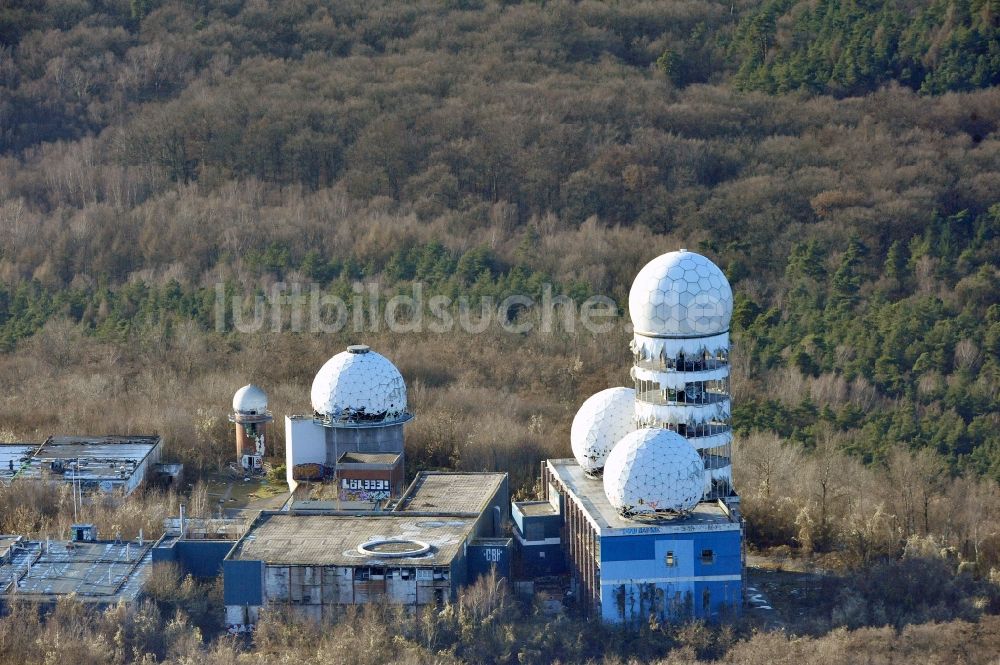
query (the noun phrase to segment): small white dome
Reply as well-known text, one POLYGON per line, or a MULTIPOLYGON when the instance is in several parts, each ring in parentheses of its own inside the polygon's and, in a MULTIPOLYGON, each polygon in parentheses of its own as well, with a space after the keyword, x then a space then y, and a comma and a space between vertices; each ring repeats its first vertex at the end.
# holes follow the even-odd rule
POLYGON ((397 368, 386 358, 363 345, 353 346, 329 359, 318 372, 312 385, 311 400, 314 411, 336 421, 349 422, 389 422, 405 419, 407 415, 406 388, 404 380, 397 368))
POLYGON ((261 414, 267 411, 267 407, 268 403, 266 393, 259 387, 253 384, 249 384, 237 390, 234 396, 232 405, 235 412, 245 414, 261 414))
POLYGON ((733 307, 733 294, 726 276, 711 260, 697 253, 681 250, 664 254, 647 263, 635 278, 629 294, 629 308, 634 331, 640 335, 674 337, 697 337, 724 333, 729 330, 733 307))
POLYGON ((635 392, 633 388, 617 387, 601 391, 593 395, 583 403, 574 418, 571 429, 571 443, 574 456, 582 468, 589 473, 603 468, 607 457, 616 443, 627 434, 635 429, 635 392))
POLYGON ((603 480, 605 492, 610 503, 623 517, 664 511, 683 512, 691 509, 700 501, 705 488, 705 466, 698 453, 682 436, 670 430, 655 428, 644 428, 630 433, 617 443, 606 460, 603 480))

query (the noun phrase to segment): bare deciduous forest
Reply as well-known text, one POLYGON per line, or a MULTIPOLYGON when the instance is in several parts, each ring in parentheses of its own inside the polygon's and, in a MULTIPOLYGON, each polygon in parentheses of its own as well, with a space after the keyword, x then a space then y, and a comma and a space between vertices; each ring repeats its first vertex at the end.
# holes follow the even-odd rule
MULTIPOLYGON (((705 253, 725 269, 737 296, 733 327, 736 472, 753 549, 832 571, 824 602, 780 631, 754 626, 644 626, 638 638, 571 617, 550 618, 481 583, 443 613, 399 617, 386 607, 361 610, 329 629, 269 616, 250 644, 220 636, 219 591, 159 570, 142 607, 93 612, 67 602, 46 615, 21 606, 0 620, 0 661, 235 663, 351 660, 365 662, 775 662, 992 662, 1000 637, 1000 179, 999 6, 988 0, 893 2, 570 2, 243 0, 11 0, 0 11, 0 438, 36 441, 51 433, 161 433, 169 455, 195 474, 220 467, 232 454, 227 408, 234 389, 250 381, 265 387, 276 415, 306 411, 310 379, 322 363, 346 344, 363 341, 393 359, 406 378, 415 419, 406 430, 409 469, 507 470, 519 495, 532 493, 539 459, 569 456, 569 426, 578 404, 598 389, 628 383, 627 293, 633 274, 654 255, 681 246, 705 253), (231 310, 282 284, 312 284, 349 302, 359 281, 392 293, 423 289, 479 303, 517 293, 540 298, 546 284, 577 304, 595 293, 617 301, 621 324, 600 335, 580 329, 435 333, 238 331, 231 310)), ((59 536, 68 527, 65 492, 0 487, 0 532, 59 536)), ((180 498, 151 491, 123 504, 94 506, 98 528, 155 534, 180 498)), ((284 443, 278 426, 271 454, 281 464, 284 443)))

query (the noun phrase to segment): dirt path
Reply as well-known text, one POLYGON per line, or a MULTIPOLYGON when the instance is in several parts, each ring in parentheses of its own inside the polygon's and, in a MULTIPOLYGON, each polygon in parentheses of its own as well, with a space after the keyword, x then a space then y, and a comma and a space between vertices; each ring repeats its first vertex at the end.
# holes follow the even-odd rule
POLYGON ((818 612, 824 611, 830 600, 831 588, 835 586, 837 577, 829 572, 812 568, 807 563, 795 560, 778 560, 757 556, 749 556, 747 570, 747 616, 760 624, 762 628, 771 629, 791 628, 802 624, 818 612))

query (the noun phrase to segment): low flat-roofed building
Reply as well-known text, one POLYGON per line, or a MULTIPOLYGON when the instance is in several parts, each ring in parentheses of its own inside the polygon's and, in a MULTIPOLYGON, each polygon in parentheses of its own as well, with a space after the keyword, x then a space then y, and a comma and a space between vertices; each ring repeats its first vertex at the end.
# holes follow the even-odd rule
POLYGON ((475 517, 430 518, 421 514, 382 513, 348 514, 298 514, 283 512, 263 512, 228 554, 223 565, 227 625, 235 631, 256 623, 261 607, 285 606, 306 617, 318 620, 334 618, 346 606, 382 601, 412 607, 445 602, 466 582, 465 549, 474 538, 475 517))
MULTIPOLYGON (((109 605, 134 601, 139 595, 151 569, 153 542, 106 540, 69 541, 61 540, 33 541, 17 536, 0 536, 0 596, 7 602, 15 599, 49 603, 71 595, 81 602, 109 605)), ((88 524, 89 533, 96 535, 88 524)))
POLYGON ((471 516, 476 518, 475 535, 482 538, 502 536, 510 516, 509 484, 507 474, 495 472, 451 472, 421 471, 415 478, 395 506, 395 512, 404 512, 443 515, 471 516))
MULTIPOLYGON (((51 436, 28 456, 19 458, 20 463, 11 476, 14 481, 27 480, 71 483, 79 487, 82 494, 102 493, 127 496, 140 486, 160 459, 162 451, 162 439, 158 436, 51 436)), ((7 452, 9 472, 13 456, 23 453, 11 447, 7 452)), ((0 445, 0 455, 4 454, 3 450, 9 446, 0 445)))
POLYGON ((172 563, 177 565, 183 574, 189 574, 197 578, 213 578, 222 573, 224 560, 235 543, 248 529, 249 519, 237 518, 199 518, 179 517, 164 519, 164 534, 157 543, 153 551, 153 563, 172 563))
POLYGON ((473 472, 421 471, 414 479, 398 503, 396 511, 458 513, 482 513, 493 504, 498 496, 509 495, 507 474, 496 472, 473 472))
POLYGON ((531 578, 550 575, 558 575, 565 572, 566 562, 561 542, 562 518, 557 507, 546 501, 526 501, 512 503, 512 520, 514 524, 514 536, 518 543, 518 555, 516 559, 515 569, 519 578, 531 578))
POLYGON ((420 472, 391 511, 339 511, 297 510, 261 513, 227 555, 223 565, 227 624, 234 633, 256 624, 261 607, 279 606, 319 621, 338 616, 345 606, 375 602, 388 602, 413 608, 450 601, 462 586, 494 567, 503 575, 510 570, 512 540, 503 533, 509 509, 508 481, 505 473, 470 473, 420 472))
POLYGON ((292 494, 291 509, 298 511, 360 510, 380 510, 403 493, 405 474, 402 453, 372 453, 348 452, 339 457, 333 477, 317 481, 300 480, 292 494))
MULTIPOLYGON (((560 515, 561 527, 560 541, 580 600, 585 608, 612 622, 646 621, 652 614, 664 619, 680 617, 714 619, 727 612, 738 612, 742 604, 744 559, 741 519, 722 501, 701 501, 690 513, 627 519, 619 515, 607 499, 601 480, 588 476, 574 459, 546 460, 542 467, 542 484, 547 504, 560 515)), ((523 533, 518 533, 519 540, 534 541, 523 533)), ((541 505, 540 510, 547 514, 550 510, 541 505)))

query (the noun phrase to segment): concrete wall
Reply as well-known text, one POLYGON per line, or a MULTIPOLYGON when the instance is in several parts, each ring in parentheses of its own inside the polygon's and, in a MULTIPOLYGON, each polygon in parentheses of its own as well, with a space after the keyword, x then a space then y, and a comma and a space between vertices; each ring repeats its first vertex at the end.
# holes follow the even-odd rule
POLYGON ((124 494, 128 496, 147 479, 147 475, 151 473, 155 464, 159 462, 162 456, 162 452, 163 442, 161 437, 143 460, 138 463, 136 469, 123 485, 124 489, 124 494))
POLYGON ((328 466, 333 467, 341 455, 348 452, 355 453, 398 453, 402 454, 404 450, 403 423, 398 423, 392 425, 373 427, 339 428, 335 427, 325 428, 326 446, 326 455, 324 463, 328 466))
POLYGON ((240 422, 235 422, 236 438, 236 458, 237 462, 241 462, 243 455, 252 455, 256 454, 256 438, 258 435, 262 437, 264 442, 264 454, 267 455, 268 435, 268 429, 270 426, 270 421, 244 423, 240 422))
POLYGON ((403 467, 401 463, 394 466, 366 464, 348 463, 340 465, 337 474, 339 484, 338 493, 342 501, 378 501, 398 497, 402 494, 405 476, 403 467), (385 489, 363 482, 363 481, 385 481, 385 489), (355 484, 350 481, 360 481, 355 484))
POLYGON ((532 579, 538 577, 562 574, 566 572, 566 559, 564 550, 560 543, 550 543, 528 544, 518 542, 517 577, 523 579, 532 579))
POLYGON ((314 421, 311 417, 297 416, 286 416, 285 420, 286 440, 286 476, 290 491, 294 491, 298 484, 293 477, 294 465, 306 463, 326 464, 326 429, 314 421))
POLYGON ((273 604, 289 607, 302 617, 320 621, 336 618, 347 605, 386 602, 412 608, 452 599, 464 575, 464 557, 456 557, 451 568, 381 567, 364 566, 360 567, 265 565, 259 562, 225 561, 225 596, 227 622, 230 626, 255 623, 260 608, 273 604))
POLYGON ((509 486, 508 478, 506 476, 498 487, 495 493, 479 516, 473 529, 472 537, 485 538, 499 537, 503 536, 503 524, 511 519, 510 509, 509 486))

